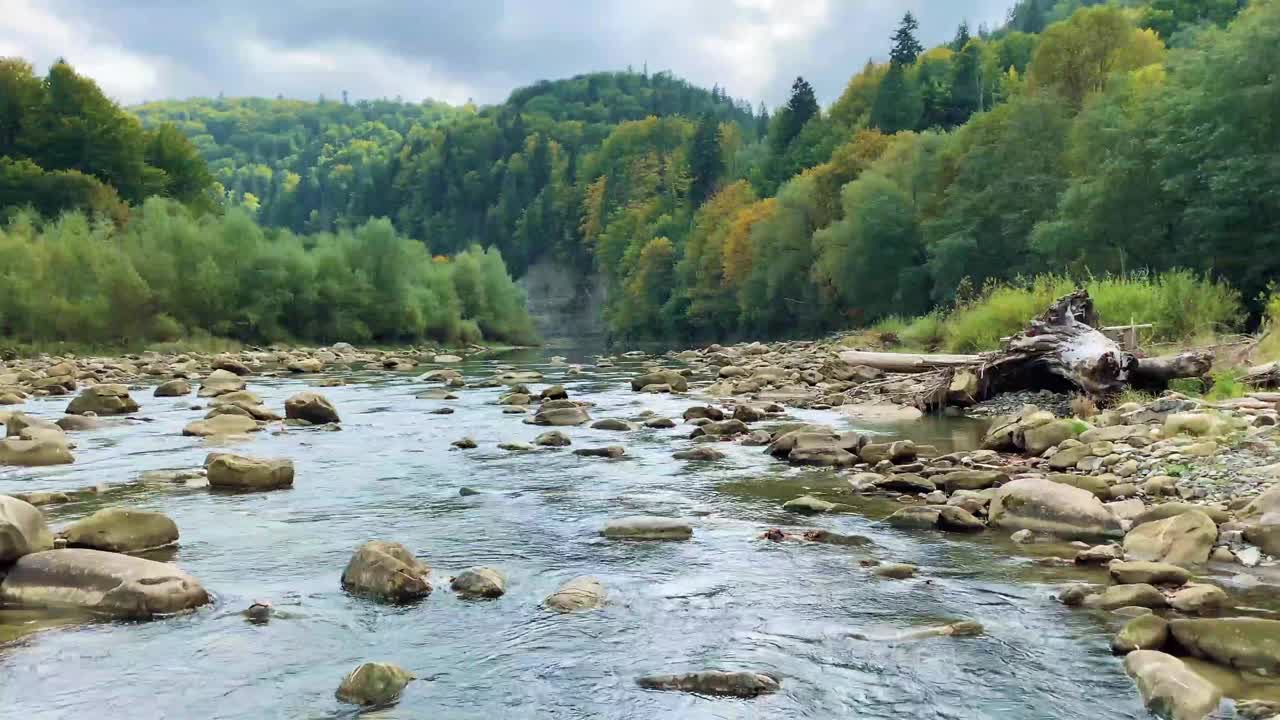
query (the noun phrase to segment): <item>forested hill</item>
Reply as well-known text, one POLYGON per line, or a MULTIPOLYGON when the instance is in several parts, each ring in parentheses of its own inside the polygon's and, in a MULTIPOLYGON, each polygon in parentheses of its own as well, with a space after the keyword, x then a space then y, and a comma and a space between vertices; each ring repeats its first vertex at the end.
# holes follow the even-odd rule
MULTIPOLYGON (((622 123, 656 117, 706 118, 735 125, 737 137, 753 138, 765 121, 755 117, 749 104, 733 101, 718 90, 697 88, 667 73, 618 72, 589 74, 517 89, 506 102, 494 106, 453 108, 440 103, 366 102, 241 99, 201 99, 152 103, 135 109, 146 125, 173 123, 197 145, 232 203, 250 208, 262 222, 303 232, 356 225, 372 217, 391 217, 400 231, 427 242, 433 253, 450 255, 474 243, 499 247, 513 271, 520 274, 531 260, 552 250, 586 267, 590 260, 577 238, 583 189, 576 178, 586 159, 622 123)), ((689 130, 681 122, 671 140, 682 141, 689 130)))

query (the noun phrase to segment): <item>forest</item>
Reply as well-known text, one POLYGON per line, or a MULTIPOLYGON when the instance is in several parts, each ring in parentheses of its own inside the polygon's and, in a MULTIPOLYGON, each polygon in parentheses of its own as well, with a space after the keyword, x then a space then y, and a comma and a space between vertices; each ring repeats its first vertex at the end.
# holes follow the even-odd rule
MULTIPOLYGON (((1280 60, 1280 1, 1271 0, 1161 0, 1112 2, 1020 0, 1000 28, 959 26, 950 42, 926 49, 909 12, 885 43, 883 61, 867 61, 830 107, 821 107, 809 82, 796 77, 787 103, 771 111, 657 71, 598 72, 518 89, 499 105, 451 107, 433 102, 216 98, 158 102, 132 109, 140 124, 114 105, 80 105, 93 142, 135 148, 82 168, 57 156, 35 122, 14 124, 13 102, 0 109, 0 206, 29 206, 47 218, 68 207, 116 223, 111 238, 125 238, 151 195, 169 196, 198 227, 259 222, 264 243, 298 243, 309 252, 373 232, 392 233, 445 265, 468 252, 501 259, 514 277, 544 257, 605 277, 610 292, 603 312, 615 338, 722 339, 744 336, 806 335, 905 317, 957 313, 1005 288, 1032 287, 1042 275, 1079 280, 1187 277, 1216 293, 1227 287, 1256 319, 1280 267, 1280 127, 1274 118, 1280 95, 1271 70, 1280 60)), ((352 331, 337 320, 314 319, 270 329, 242 312, 234 319, 195 314, 176 319, 184 328, 311 337, 352 331)), ((0 83, 33 97, 69 81, 21 73, 22 62, 7 61, 0 83)), ((456 332, 429 321, 400 333, 349 308, 373 339, 456 332)), ((461 316, 488 336, 504 323, 484 325, 464 302, 461 316)), ((35 232, 10 228, 10 239, 35 232)))

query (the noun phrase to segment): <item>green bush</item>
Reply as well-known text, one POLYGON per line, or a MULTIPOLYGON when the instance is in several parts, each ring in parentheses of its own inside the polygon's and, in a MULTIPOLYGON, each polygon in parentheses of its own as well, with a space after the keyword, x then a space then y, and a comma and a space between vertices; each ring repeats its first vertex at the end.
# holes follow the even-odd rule
POLYGON ((432 257, 421 243, 399 236, 387 220, 372 220, 351 231, 306 237, 260 228, 242 211, 198 217, 173 200, 148 200, 124 228, 71 212, 44 224, 29 213, 19 213, 0 233, 0 336, 22 343, 72 342, 85 345, 134 346, 140 342, 207 336, 257 342, 300 340, 397 343, 433 339, 448 342, 475 342, 486 339, 527 344, 535 339, 522 291, 513 283, 498 252, 473 247, 452 258, 432 257))

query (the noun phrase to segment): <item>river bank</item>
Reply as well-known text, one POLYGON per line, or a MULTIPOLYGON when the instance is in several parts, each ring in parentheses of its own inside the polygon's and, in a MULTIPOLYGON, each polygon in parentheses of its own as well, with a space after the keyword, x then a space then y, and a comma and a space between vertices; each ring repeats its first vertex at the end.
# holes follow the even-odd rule
MULTIPOLYGON (((1074 559, 1084 549, 1044 533, 1009 538, 1020 530, 992 510, 993 501, 1037 475, 1064 485, 1069 475, 1090 499, 1069 492, 1098 526, 1074 523, 1091 548, 1126 538, 1151 506, 1208 514, 1216 526, 1207 563, 1193 563, 1201 585, 1218 582, 1242 611, 1206 605, 1199 610, 1272 618, 1270 561, 1251 568, 1244 500, 1268 486, 1268 478, 1239 479, 1273 450, 1274 403, 1208 409, 1221 420, 1220 433, 1163 437, 1169 418, 1200 410, 1187 405, 1131 408, 1091 420, 1095 428, 1025 411, 1012 429, 991 437, 1023 438, 988 452, 975 447, 987 433, 985 422, 904 420, 911 413, 872 400, 859 370, 839 363, 839 348, 824 343, 745 344, 668 355, 437 357, 339 348, 230 356, 150 356, 112 360, 45 359, 7 365, 0 376, 15 375, 31 397, 19 407, 37 418, 55 419, 72 390, 52 380, 74 375, 77 394, 86 386, 124 384, 141 407, 67 432, 76 462, 36 469, 0 469, 0 491, 39 501, 50 523, 76 522, 105 507, 124 504, 162 510, 183 530, 181 546, 157 557, 175 561, 212 591, 214 609, 145 626, 113 626, 106 636, 123 656, 115 672, 136 672, 141 642, 162 656, 182 636, 199 647, 222 647, 231 620, 255 598, 271 598, 286 617, 268 628, 359 622, 361 654, 342 653, 343 672, 358 661, 409 656, 409 669, 429 675, 437 660, 405 648, 394 631, 404 611, 380 608, 337 592, 337 576, 357 545, 372 538, 404 542, 434 567, 432 584, 475 563, 502 568, 509 592, 495 603, 515 623, 551 621, 537 613, 538 600, 577 574, 599 575, 612 600, 589 627, 621 633, 651 650, 648 657, 611 663, 609 652, 558 636, 559 652, 534 651, 519 661, 504 651, 498 674, 537 658, 576 678, 566 686, 543 682, 543 703, 579 682, 618 684, 608 695, 625 707, 717 714, 714 702, 658 700, 623 687, 641 675, 722 668, 779 674, 779 698, 754 701, 811 716, 871 702, 867 717, 896 716, 909 706, 918 717, 948 717, 969 691, 963 673, 989 674, 992 657, 1025 665, 980 693, 989 704, 969 717, 1075 717, 1094 706, 1045 713, 1032 687, 1113 704, 1093 717, 1132 717, 1135 699, 1107 638, 1126 618, 1098 608, 1068 610, 1052 600, 1062 589, 1079 582, 1101 591, 1110 584, 1108 568, 1074 559), (257 457, 291 457, 297 469, 297 486, 287 491, 227 495, 208 491, 205 455, 225 450, 257 457), (642 514, 676 519, 692 539, 641 544, 599 538, 607 520, 642 514), (264 431, 181 438, 180 431, 220 404, 241 408, 264 431), (340 413, 342 433, 287 417, 288 400, 313 386, 340 413), (674 615, 687 628, 691 646, 649 638, 644 618, 674 615), (1054 458, 1087 439, 1088 454, 1100 460, 1053 469, 1054 458), (584 419, 558 428, 522 422, 579 407, 584 419), (986 629, 979 637, 926 637, 962 621, 976 621, 986 629), (563 665, 580 652, 604 653, 605 673, 585 672, 580 664, 563 665), (190 381, 189 393, 172 398, 148 398, 161 384, 190 381), (1071 432, 1031 458, 1017 443, 1071 432), (910 665, 936 654, 957 658, 955 669, 930 664, 932 675, 910 665), (840 666, 850 688, 837 692, 818 677, 840 666), (557 429, 571 440, 563 449, 538 444, 539 437, 557 429), (623 455, 611 461, 572 452, 620 447, 623 455), (1079 676, 1049 680, 1061 663, 1076 664, 1079 676), (718 627, 729 635, 714 642, 695 628, 718 627), (295 544, 334 534, 313 552, 295 544), (200 386, 227 391, 192 401, 200 386), (1095 439, 1085 433, 1125 434, 1124 441, 1095 439), (449 450, 449 444, 465 437, 476 449, 449 450), (833 539, 864 537, 865 545, 832 544, 833 539), (673 461, 671 454, 696 452, 701 459, 673 461), (830 597, 832 609, 819 610, 814 601, 830 597)), ((9 656, 16 662, 94 645, 81 631, 39 635, 9 656)), ((437 600, 449 592, 438 586, 424 610, 491 623, 489 609, 437 600)), ((1231 697, 1269 697, 1270 686, 1258 678, 1232 674, 1231 697)), ((307 673, 289 706, 315 709, 305 698, 336 677, 307 673)), ((430 681, 460 708, 476 692, 458 678, 430 681)), ((216 676, 262 702, 271 701, 244 683, 273 676, 262 664, 242 678, 216 676)), ((333 639, 323 630, 314 648, 300 637, 287 642, 309 658, 333 639)), ((451 634, 438 652, 484 659, 451 634)), ((0 661, 10 686, 24 678, 17 666, 0 661)), ((1156 590, 1166 606, 1186 590, 1156 590)), ((411 685, 402 703, 429 702, 411 685)), ((1149 593, 1140 601, 1180 618, 1149 593)), ((27 697, 22 708, 51 708, 27 697)), ((76 690, 72 678, 51 685, 76 690)))

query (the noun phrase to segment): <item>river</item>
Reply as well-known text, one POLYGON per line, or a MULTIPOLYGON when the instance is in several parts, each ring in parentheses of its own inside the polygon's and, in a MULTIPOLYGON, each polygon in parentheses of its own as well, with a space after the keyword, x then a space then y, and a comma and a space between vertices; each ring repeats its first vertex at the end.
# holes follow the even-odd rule
MULTIPOLYGON (((292 457, 298 473, 292 490, 238 495, 138 483, 141 471, 200 466, 211 445, 179 434, 182 425, 202 415, 188 398, 151 398, 150 389, 134 393, 148 422, 125 421, 73 437, 80 444, 71 467, 0 470, 0 493, 110 486, 95 499, 48 508, 54 528, 106 505, 123 504, 168 513, 182 530, 180 548, 157 557, 176 561, 217 596, 215 604, 190 615, 143 623, 81 623, 43 630, 0 645, 0 707, 5 718, 333 718, 354 713, 332 696, 344 673, 365 660, 394 661, 418 675, 397 707, 368 714, 380 718, 804 718, 1023 719, 1147 717, 1134 688, 1106 647, 1117 621, 1061 606, 1051 598, 1065 571, 1039 567, 990 534, 972 538, 893 530, 876 524, 889 507, 869 502, 864 513, 805 519, 780 511, 782 501, 841 481, 828 471, 796 471, 762 456, 760 448, 721 444, 729 458, 709 465, 675 461, 670 452, 688 447, 688 426, 621 433, 568 427, 575 447, 622 443, 628 455, 616 461, 577 457, 565 449, 510 454, 495 447, 502 440, 532 440, 541 430, 496 406, 499 389, 461 389, 455 401, 419 400, 418 373, 350 372, 347 386, 321 389, 343 415, 342 431, 265 432, 234 449, 249 455, 292 457), (338 579, 354 548, 370 538, 401 541, 432 567, 435 592, 421 603, 395 608, 347 596, 338 579), (782 676, 782 692, 752 700, 715 699, 639 689, 637 675, 709 668, 766 670, 782 676), (607 542, 597 532, 610 517, 644 513, 689 518, 696 528, 689 542, 607 542), (583 573, 601 578, 612 600, 604 610, 568 615, 549 614, 538 603, 566 580, 583 573), (506 596, 486 602, 461 601, 447 589, 450 574, 481 563, 500 567, 509 578, 506 596), (757 535, 771 527, 822 527, 872 538, 869 548, 763 542, 757 535), (982 622, 984 636, 903 641, 869 640, 962 618, 982 622), (918 579, 898 581, 871 577, 858 561, 870 558, 918 564, 918 579), (267 625, 249 624, 238 612, 256 599, 270 599, 281 614, 267 625), (466 435, 480 443, 474 451, 451 451, 449 442, 466 435), (443 404, 456 408, 453 415, 429 414, 443 404), (462 485, 482 494, 459 497, 462 485)), ((542 350, 466 362, 458 368, 472 380, 491 376, 499 363, 545 373, 548 382, 564 382, 572 397, 596 402, 592 417, 633 418, 646 409, 678 419, 690 398, 633 394, 626 383, 638 361, 567 376, 549 355, 590 363, 583 353, 542 350)), ((250 387, 275 409, 307 383, 293 378, 250 378, 250 387)), ((936 439, 971 437, 968 426, 925 424, 912 431, 936 439)), ((56 419, 67 400, 31 400, 25 410, 56 419)), ((796 411, 790 418, 845 424, 834 411, 796 411)), ((27 616, 8 613, 8 636, 27 616)))

